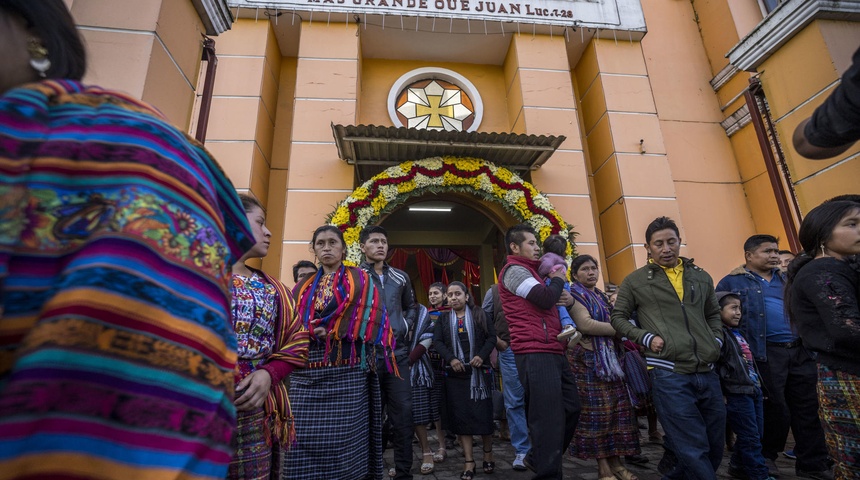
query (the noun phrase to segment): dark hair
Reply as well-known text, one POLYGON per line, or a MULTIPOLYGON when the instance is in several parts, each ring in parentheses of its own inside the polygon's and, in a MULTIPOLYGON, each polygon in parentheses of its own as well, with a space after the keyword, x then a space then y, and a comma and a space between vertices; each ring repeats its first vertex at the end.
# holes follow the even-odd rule
POLYGON ((292 270, 294 282, 298 282, 298 270, 302 268, 313 268, 315 272, 318 270, 316 265, 312 262, 307 260, 301 260, 292 266, 292 270))
POLYGON ((468 296, 465 307, 469 309, 474 322, 481 327, 481 329, 487 334, 487 329, 485 315, 482 309, 475 303, 470 290, 462 282, 454 281, 448 284, 448 291, 452 287, 458 287, 468 296))
POLYGON ((860 194, 843 194, 845 195, 840 195, 832 198, 824 202, 825 203, 837 201, 847 201, 851 202, 860 203, 860 194))
POLYGON ((521 223, 511 227, 506 231, 505 238, 505 245, 507 254, 514 254, 510 246, 512 244, 521 245, 525 240, 525 233, 532 233, 537 239, 537 233, 533 227, 527 224, 521 223))
POLYGON ((650 241, 654 233, 662 230, 669 229, 673 230, 680 239, 680 232, 675 222, 667 216, 661 216, 652 221, 647 227, 645 233, 646 244, 650 244, 650 241))
POLYGON ((728 293, 723 296, 719 298, 718 302, 719 306, 721 309, 727 304, 730 299, 735 299, 739 301, 741 300, 739 295, 738 295, 734 293, 728 293))
POLYGON ((801 224, 798 235, 802 250, 790 264, 787 270, 787 280, 784 289, 784 304, 790 318, 793 316, 790 309, 792 284, 800 270, 821 252, 821 246, 831 238, 833 230, 843 218, 855 210, 860 210, 860 204, 850 201, 838 201, 828 201, 814 208, 806 215, 801 224))
POLYGON ((314 232, 310 243, 312 250, 314 246, 317 238, 320 233, 327 232, 333 232, 336 234, 344 248, 346 248, 346 244, 344 238, 343 233, 337 226, 331 225, 324 225, 317 228, 314 232))
POLYGON ((237 195, 241 201, 244 210, 247 214, 256 207, 259 208, 263 211, 265 211, 262 205, 257 199, 250 195, 241 193, 237 195))
POLYGON ((592 262, 599 267, 597 260, 593 256, 586 254, 581 254, 574 258, 572 262, 571 261, 570 275, 572 279, 575 279, 576 274, 583 265, 588 262, 592 262))
POLYGON ((764 234, 757 234, 749 237, 743 244, 744 252, 752 252, 758 248, 761 245, 765 243, 774 243, 778 244, 778 239, 772 235, 764 234))
POLYGON ((364 245, 369 238, 371 234, 378 233, 383 235, 387 240, 388 236, 387 231, 383 227, 376 225, 370 225, 363 228, 360 233, 359 238, 359 243, 364 245))
POLYGON ((793 252, 789 250, 779 250, 778 254, 780 255, 787 254, 795 255, 794 252, 793 252))
POLYGON ((50 67, 46 73, 46 78, 81 80, 86 70, 86 53, 83 43, 68 9, 62 0, 0 0, 0 9, 22 18, 27 23, 27 28, 37 36, 47 51, 47 56, 51 63, 50 67))
POLYGON ((435 282, 431 284, 430 284, 428 288, 428 291, 434 288, 438 289, 439 290, 443 293, 443 295, 447 293, 447 287, 444 283, 440 282, 435 282))
POLYGON ((559 235, 550 235, 543 243, 543 248, 544 252, 553 253, 562 257, 566 257, 566 251, 568 243, 566 239, 559 235))

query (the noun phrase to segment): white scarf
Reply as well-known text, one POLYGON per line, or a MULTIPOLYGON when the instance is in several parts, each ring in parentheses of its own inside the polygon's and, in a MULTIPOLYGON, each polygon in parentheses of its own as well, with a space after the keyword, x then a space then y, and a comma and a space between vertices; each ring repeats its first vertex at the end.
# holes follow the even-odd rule
MULTIPOLYGON (((471 388, 470 398, 473 400, 482 400, 488 398, 489 392, 480 368, 472 368, 470 384, 471 388)), ((451 309, 449 321, 452 347, 455 357, 461 361, 464 366, 469 365, 469 359, 466 359, 462 349, 458 332, 458 321, 456 312, 451 309)), ((467 307, 465 310, 464 327, 467 333, 469 344, 469 350, 473 357, 477 355, 475 328, 470 309, 467 307)))

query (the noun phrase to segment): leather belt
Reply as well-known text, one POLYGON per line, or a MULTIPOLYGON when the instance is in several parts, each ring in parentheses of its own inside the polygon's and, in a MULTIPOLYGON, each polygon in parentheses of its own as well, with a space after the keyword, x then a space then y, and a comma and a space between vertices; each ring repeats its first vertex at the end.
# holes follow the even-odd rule
POLYGON ((799 338, 795 340, 790 342, 769 342, 771 341, 766 342, 767 346, 771 346, 776 347, 785 348, 787 349, 796 347, 802 345, 802 340, 799 338))

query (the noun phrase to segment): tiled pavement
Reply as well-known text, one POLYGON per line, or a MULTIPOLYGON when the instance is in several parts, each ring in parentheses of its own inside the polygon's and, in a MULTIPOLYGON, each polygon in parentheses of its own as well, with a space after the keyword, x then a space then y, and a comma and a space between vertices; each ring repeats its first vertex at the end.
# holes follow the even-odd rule
MULTIPOLYGON (((529 471, 521 472, 512 470, 511 463, 515 455, 509 442, 500 440, 497 435, 494 440, 494 453, 496 464, 495 474, 490 475, 484 474, 481 469, 481 444, 479 437, 475 437, 474 457, 477 462, 476 479, 497 480, 529 480, 533 474, 529 471)), ((421 475, 419 471, 421 463, 421 452, 418 444, 413 444, 414 460, 412 472, 416 480, 459 480, 464 467, 462 448, 458 445, 453 449, 448 450, 448 458, 442 463, 435 464, 435 471, 428 475, 421 475)), ((638 476, 640 480, 657 480, 662 478, 655 467, 664 453, 661 445, 648 442, 647 436, 642 435, 642 453, 649 458, 650 462, 644 466, 628 465, 628 468, 638 476)), ((565 454, 563 470, 565 479, 573 479, 594 480, 598 478, 595 460, 581 460, 565 454)), ((782 473, 780 480, 789 480, 799 478, 794 475, 794 461, 781 456, 777 461, 782 473)), ((725 452, 724 459, 718 472, 718 479, 731 479, 727 472, 727 468, 730 452, 725 452)), ((393 465, 392 452, 389 448, 385 453, 386 468, 393 465)), ((430 447, 436 447, 435 432, 430 431, 430 447)))

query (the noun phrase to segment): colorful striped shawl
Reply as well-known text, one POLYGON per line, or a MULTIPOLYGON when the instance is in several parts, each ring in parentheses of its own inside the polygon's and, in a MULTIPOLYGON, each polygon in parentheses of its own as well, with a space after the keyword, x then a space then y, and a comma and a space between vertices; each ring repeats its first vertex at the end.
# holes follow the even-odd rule
POLYGON ((72 81, 46 81, 7 91, 0 98, 0 309, 0 479, 66 477, 111 479, 224 478, 232 453, 230 442, 236 424, 233 400, 236 341, 230 319, 230 267, 254 242, 245 214, 231 182, 200 144, 172 126, 153 108, 125 96, 72 81))
MULTIPOLYGON (((278 311, 275 329, 275 349, 267 361, 283 361, 296 368, 306 368, 308 364, 308 352, 309 332, 298 318, 296 314, 295 303, 291 295, 280 281, 261 271, 257 270, 271 284, 275 287, 278 297, 278 311)), ((282 381, 272 385, 264 407, 268 422, 267 439, 268 431, 281 446, 288 447, 295 443, 295 432, 286 383, 282 381)))
MULTIPOLYGON (((333 342, 345 342, 353 344, 349 356, 349 365, 359 362, 362 368, 368 368, 367 357, 368 353, 372 354, 376 347, 383 348, 388 369, 398 374, 393 352, 395 347, 395 339, 385 309, 381 293, 367 273, 358 268, 342 266, 334 273, 333 284, 333 298, 328 307, 320 314, 315 311, 314 300, 319 283, 324 273, 321 268, 313 277, 308 276, 298 289, 298 301, 299 315, 304 326, 310 330, 318 326, 323 326, 327 330, 326 343, 326 358, 330 358, 333 342)), ((344 353, 339 350, 338 355, 344 353)))

